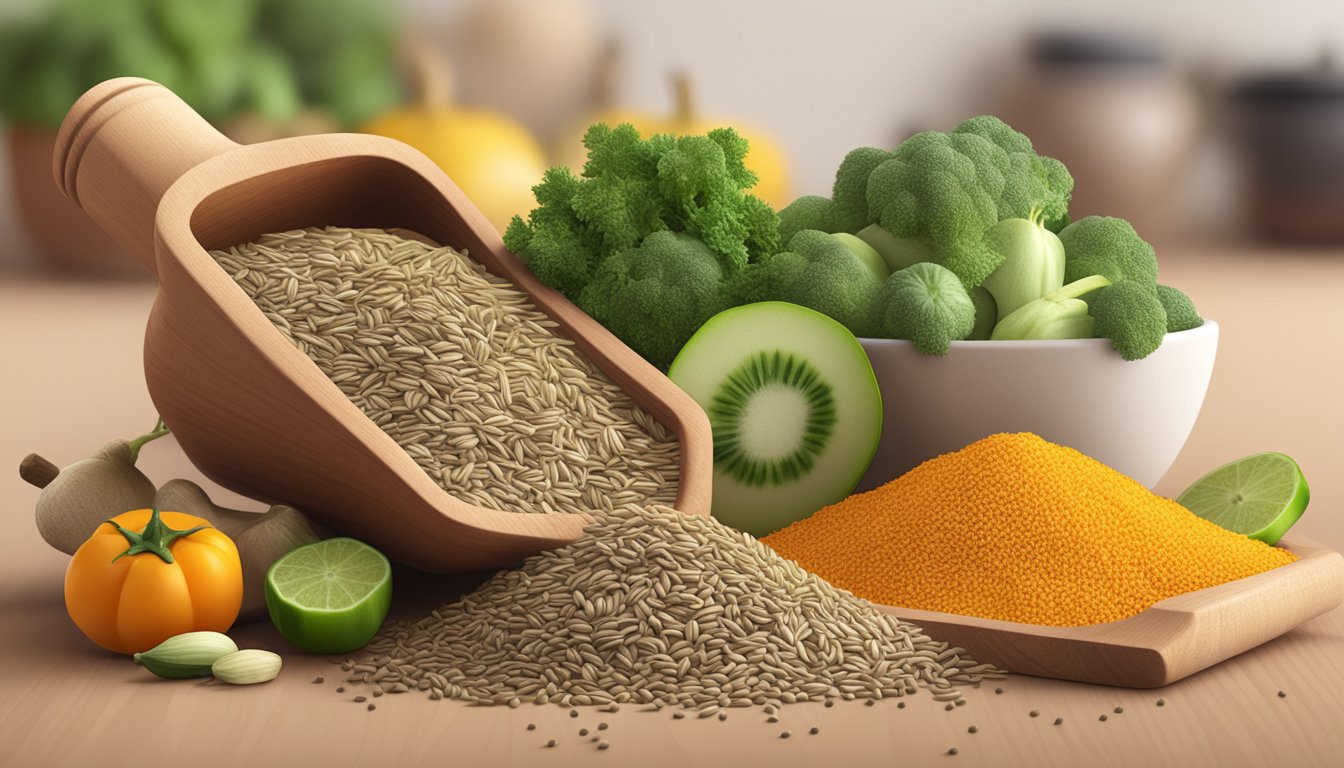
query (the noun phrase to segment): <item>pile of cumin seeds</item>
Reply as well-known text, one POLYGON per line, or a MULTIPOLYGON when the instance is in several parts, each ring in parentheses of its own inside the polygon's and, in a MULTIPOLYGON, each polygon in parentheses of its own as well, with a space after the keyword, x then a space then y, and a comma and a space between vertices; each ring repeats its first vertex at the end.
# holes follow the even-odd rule
POLYGON ((367 647, 365 656, 345 662, 352 682, 372 683, 386 689, 427 691, 431 698, 459 699, 490 705, 530 702, 576 706, 632 703, 696 708, 705 717, 723 708, 822 700, 902 697, 927 687, 939 702, 961 699, 957 686, 1004 675, 989 664, 976 664, 964 651, 930 639, 922 631, 815 577, 749 536, 714 521, 655 505, 600 512, 582 539, 527 559, 517 570, 502 571, 473 592, 418 621, 389 623, 367 647))
POLYGON ((282 333, 302 350, 362 411, 401 446, 435 482, 459 499, 488 508, 515 512, 582 513, 634 503, 673 503, 679 483, 679 441, 587 360, 525 293, 452 248, 438 248, 381 230, 326 227, 271 234, 212 256, 282 333))

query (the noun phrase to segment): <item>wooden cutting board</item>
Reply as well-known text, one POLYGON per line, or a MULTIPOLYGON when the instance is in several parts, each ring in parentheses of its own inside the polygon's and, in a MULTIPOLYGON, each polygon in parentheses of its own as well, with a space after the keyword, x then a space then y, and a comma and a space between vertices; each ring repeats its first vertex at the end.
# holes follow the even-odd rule
POLYGON ((1050 627, 889 606, 877 607, 922 627, 933 637, 968 649, 978 661, 992 663, 1014 673, 1130 688, 1153 688, 1167 685, 1271 640, 1344 602, 1344 555, 1302 539, 1279 542, 1301 557, 1298 561, 1261 574, 1160 601, 1142 613, 1119 621, 1080 627, 1050 627))

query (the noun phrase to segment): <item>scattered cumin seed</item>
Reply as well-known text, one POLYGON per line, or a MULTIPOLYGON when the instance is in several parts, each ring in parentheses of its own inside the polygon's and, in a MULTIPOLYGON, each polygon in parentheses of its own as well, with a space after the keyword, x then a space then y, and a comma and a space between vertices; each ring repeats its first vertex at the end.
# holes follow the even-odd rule
POLYGON ((1041 711, 1034 709, 1029 712, 1029 716, 1033 718, 1039 717, 1041 711))
POLYGON ((973 734, 978 733, 978 726, 974 725, 970 725, 967 732, 973 734))
POLYGON ((313 684, 320 684, 324 683, 324 677, 318 676, 313 679, 313 684))
POLYGON ((552 739, 547 742, 545 746, 548 748, 552 748, 556 747, 557 743, 556 739, 552 739))
POLYGON ((1062 725, 1063 721, 1063 717, 1057 717, 1054 721, 1054 725, 1059 726, 1057 725, 1062 725))
POLYGON ((959 754, 959 749, 956 747, 952 747, 948 750, 947 754, 953 756, 959 754))
POLYGON ((369 702, 367 706, 368 711, 372 711, 376 709, 376 704, 369 702))
POLYGON ((1116 714, 1120 714, 1124 712, 1124 710, 1123 706, 1116 706, 1113 711, 1116 714))
POLYGON ((363 695, 354 697, 354 702, 358 703, 362 703, 368 700, 363 695))
POLYGON ((784 739, 790 738, 791 732, 786 730, 786 731, 781 732, 779 738, 784 739))
POLYGON ((1104 722, 1108 720, 1108 716, 1106 714, 1102 714, 1099 718, 1099 721, 1104 722))
POLYGON ((820 729, 816 726, 814 726, 810 728, 809 733, 813 735, 817 735, 818 734, 820 729))

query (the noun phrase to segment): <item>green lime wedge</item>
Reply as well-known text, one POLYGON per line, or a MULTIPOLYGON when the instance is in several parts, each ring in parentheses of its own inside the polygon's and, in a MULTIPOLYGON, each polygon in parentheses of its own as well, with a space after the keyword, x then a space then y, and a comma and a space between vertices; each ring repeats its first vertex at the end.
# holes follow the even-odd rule
POLYGON ((332 538, 294 549, 272 564, 266 575, 266 603, 273 623, 284 638, 301 650, 316 653, 343 653, 363 647, 383 624, 390 605, 392 582, 390 563, 383 554, 366 544, 350 538, 332 538))
POLYGON ((1176 501, 1195 514, 1228 530, 1274 545, 1301 516, 1309 503, 1309 488, 1301 470, 1293 459, 1281 453, 1267 452, 1252 455, 1221 466, 1198 480, 1180 495, 1176 501))

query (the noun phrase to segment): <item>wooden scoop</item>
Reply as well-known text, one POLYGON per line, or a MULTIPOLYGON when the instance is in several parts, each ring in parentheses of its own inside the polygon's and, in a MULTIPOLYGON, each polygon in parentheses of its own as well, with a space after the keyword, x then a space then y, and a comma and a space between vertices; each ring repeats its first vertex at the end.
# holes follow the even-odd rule
POLYGON ((494 228, 443 172, 423 155, 398 141, 363 135, 315 135, 242 147, 223 137, 170 91, 151 81, 123 77, 94 87, 75 104, 60 129, 54 159, 54 175, 61 190, 159 278, 159 290, 146 330, 144 360, 148 389, 159 412, 195 465, 210 479, 250 497, 299 507, 332 529, 366 540, 399 561, 430 572, 463 571, 504 565, 577 538, 589 520, 585 515, 500 512, 466 503, 445 492, 270 322, 207 252, 249 242, 262 234, 323 225, 411 230, 437 243, 456 247, 526 292, 591 361, 680 440, 681 481, 674 506, 686 513, 709 514, 713 447, 709 423, 702 409, 666 377, 553 289, 543 286, 505 247, 494 228))

